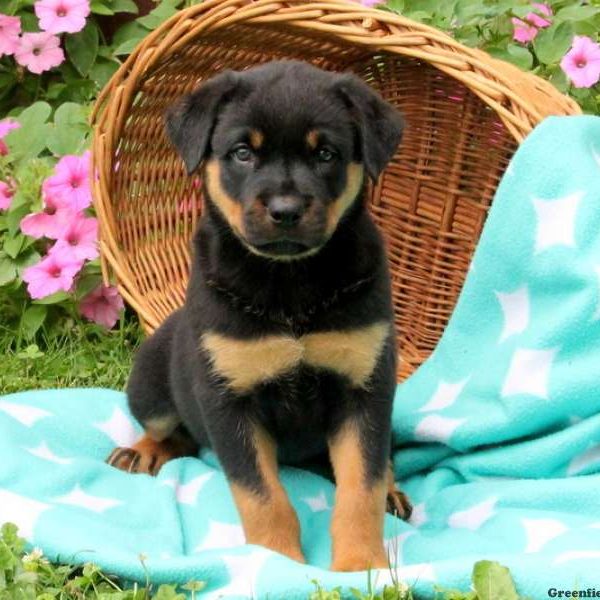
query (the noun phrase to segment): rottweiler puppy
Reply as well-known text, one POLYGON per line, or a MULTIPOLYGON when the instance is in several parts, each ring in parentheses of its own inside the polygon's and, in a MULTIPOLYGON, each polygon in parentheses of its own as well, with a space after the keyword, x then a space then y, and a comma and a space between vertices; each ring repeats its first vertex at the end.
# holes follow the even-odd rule
POLYGON ((185 306, 171 315, 140 347, 127 388, 130 409, 146 430, 143 438, 131 448, 117 448, 109 458, 110 464, 129 471, 155 474, 168 459, 195 454, 200 446, 214 449, 227 476, 247 540, 303 562, 298 519, 278 478, 278 463, 302 464, 328 455, 337 487, 331 529, 333 545, 332 570, 351 571, 388 566, 382 532, 387 500, 403 518, 410 514, 410 503, 396 488, 389 463, 392 402, 396 383, 396 358, 390 278, 382 239, 366 209, 364 199, 366 177, 376 180, 400 144, 403 121, 397 110, 354 75, 329 73, 299 61, 272 62, 243 72, 225 71, 206 82, 166 112, 166 128, 190 175, 200 169, 206 203, 194 242, 194 256, 185 306))

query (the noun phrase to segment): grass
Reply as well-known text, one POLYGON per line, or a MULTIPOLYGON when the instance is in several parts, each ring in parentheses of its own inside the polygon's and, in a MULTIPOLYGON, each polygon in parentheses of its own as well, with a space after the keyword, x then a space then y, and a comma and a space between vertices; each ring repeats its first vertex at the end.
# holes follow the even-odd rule
POLYGON ((6 325, 0 309, 0 352, 3 357, 2 367, 0 371, 0 393, 8 393, 32 389, 74 387, 105 387, 119 390, 124 388, 131 366, 133 354, 141 339, 141 332, 136 319, 122 319, 115 330, 108 332, 96 325, 72 318, 67 319, 61 326, 50 329, 42 328, 34 337, 29 339, 19 334, 19 330, 6 325))

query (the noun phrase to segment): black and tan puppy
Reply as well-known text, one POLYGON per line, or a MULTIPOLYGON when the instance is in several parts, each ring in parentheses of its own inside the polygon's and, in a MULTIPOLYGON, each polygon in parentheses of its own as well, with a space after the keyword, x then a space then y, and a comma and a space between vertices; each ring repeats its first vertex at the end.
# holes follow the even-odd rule
POLYGON ((389 275, 382 240, 364 206, 363 193, 366 177, 376 179, 394 153, 401 138, 402 120, 397 111, 354 75, 329 73, 300 62, 275 62, 243 72, 226 71, 205 83, 167 113, 167 131, 191 175, 200 165, 206 201, 195 243, 195 253, 185 306, 173 314, 140 348, 127 390, 132 413, 144 425, 146 436, 131 449, 117 449, 110 457, 111 464, 130 471, 155 473, 166 460, 196 452, 199 446, 213 447, 227 476, 248 542, 260 544, 302 562, 298 519, 278 478, 278 462, 297 464, 329 455, 337 487, 332 525, 333 549, 332 570, 350 571, 387 566, 382 533, 386 496, 404 517, 411 509, 404 496, 395 490, 390 466, 390 423, 395 384, 396 359, 389 275))

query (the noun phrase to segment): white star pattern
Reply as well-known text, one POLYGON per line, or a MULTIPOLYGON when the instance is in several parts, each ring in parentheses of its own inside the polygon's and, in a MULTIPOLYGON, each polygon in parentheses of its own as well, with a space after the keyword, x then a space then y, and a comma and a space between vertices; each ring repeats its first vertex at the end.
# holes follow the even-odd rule
POLYGON ((16 494, 7 490, 0 489, 0 524, 7 522, 12 522, 18 527, 20 536, 31 542, 35 526, 42 513, 50 508, 49 505, 27 497, 16 494))
POLYGON ((522 522, 527 540, 527 545, 525 549, 525 553, 535 553, 542 549, 548 542, 569 530, 563 523, 555 519, 522 519, 522 522))
POLYGON ((498 500, 495 496, 482 502, 472 506, 467 509, 453 513, 448 519, 448 525, 452 528, 466 528, 474 531, 478 529, 495 514, 495 507, 498 500))
POLYGON ((572 476, 584 471, 588 467, 600 463, 600 443, 592 446, 584 452, 574 457, 570 462, 567 469, 567 475, 572 476))
POLYGON ((68 464, 72 462, 72 459, 60 457, 53 453, 44 441, 40 445, 34 448, 23 448, 28 452, 33 455, 46 460, 60 464, 68 464))
POLYGON ((107 421, 94 424, 94 427, 104 433, 119 447, 129 447, 135 443, 140 437, 136 430, 132 421, 118 405, 113 411, 112 415, 107 421))
POLYGON ((176 483, 175 490, 177 501, 182 504, 194 505, 196 503, 197 497, 201 489, 212 477, 214 473, 205 473, 193 479, 186 484, 176 483))
POLYGON ((209 522, 209 530, 201 543, 195 548, 194 552, 199 552, 206 550, 229 548, 243 546, 246 542, 244 533, 241 525, 224 523, 211 520, 209 522))
POLYGON ((583 560, 600 559, 600 551, 569 551, 559 555, 554 559, 553 564, 560 564, 571 561, 576 560, 583 560))
POLYGON ((269 550, 256 550, 249 554, 221 556, 222 560, 225 562, 230 579, 230 581, 227 585, 207 594, 206 597, 211 599, 224 598, 235 596, 240 596, 253 598, 257 597, 255 588, 258 575, 265 562, 272 554, 269 550))
POLYGON ((529 394, 548 400, 548 381, 552 364, 558 349, 537 350, 520 348, 514 352, 506 377, 503 384, 502 393, 503 397, 519 394, 529 394))
POLYGON ((403 548, 404 544, 409 537, 416 533, 413 531, 406 531, 385 541, 385 546, 387 554, 389 558, 389 562, 392 567, 397 566, 401 566, 404 564, 403 555, 403 548))
POLYGON ((440 381, 436 390, 429 400, 424 406, 420 408, 418 412, 425 412, 441 410, 450 406, 453 405, 464 388, 469 379, 467 378, 454 383, 450 383, 445 381, 440 381))
POLYGON ((560 246, 575 247, 575 222, 578 205, 584 194, 582 190, 556 199, 547 199, 533 198, 532 202, 538 219, 535 246, 535 252, 537 253, 554 246, 560 246))
POLYGON ((121 501, 109 498, 103 498, 91 495, 82 490, 80 486, 76 485, 71 492, 63 496, 58 497, 54 499, 54 503, 76 506, 99 513, 101 513, 122 503, 121 501))
POLYGON ((417 425, 415 429, 415 437, 420 440, 447 442, 458 427, 467 420, 463 418, 451 418, 438 415, 429 415, 421 420, 417 425))
POLYGON ((504 322, 503 330, 499 339, 499 343, 503 342, 511 336, 525 331, 529 323, 530 315, 530 305, 528 289, 524 286, 511 293, 495 292, 502 309, 504 322))
POLYGON ((302 501, 306 503, 310 508, 312 512, 319 512, 332 509, 332 508, 329 504, 325 491, 321 490, 316 496, 302 498, 302 501))
POLYGON ((29 428, 39 420, 52 415, 49 411, 35 407, 22 404, 18 404, 2 401, 0 404, 0 411, 4 412, 29 428))
POLYGON ((420 527, 428 521, 424 503, 419 503, 413 507, 413 511, 409 520, 409 523, 415 527, 420 527))

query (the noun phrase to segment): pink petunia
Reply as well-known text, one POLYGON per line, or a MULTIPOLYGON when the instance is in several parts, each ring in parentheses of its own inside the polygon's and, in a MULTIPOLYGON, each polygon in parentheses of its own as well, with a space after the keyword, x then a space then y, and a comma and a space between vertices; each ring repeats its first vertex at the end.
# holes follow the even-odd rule
POLYGON ((60 38, 47 32, 39 32, 37 33, 24 33, 20 40, 19 46, 15 52, 15 60, 21 65, 27 67, 30 72, 39 74, 61 64, 65 58, 64 52, 60 46, 60 38))
POLYGON ((39 0, 34 3, 35 13, 39 20, 40 29, 55 34, 66 32, 67 33, 75 33, 80 31, 85 27, 86 19, 90 12, 90 5, 88 0, 39 0))
MULTIPOLYGON (((530 12, 525 16, 525 20, 514 18, 511 19, 514 27, 513 39, 522 43, 527 43, 531 41, 537 36, 539 29, 551 26, 551 20, 547 19, 535 12, 530 12)), ((549 17, 553 15, 551 7, 543 3, 533 3, 532 6, 539 12, 549 17)))
POLYGON ((373 7, 379 4, 381 4, 386 0, 360 0, 360 4, 366 7, 373 7))
POLYGON ((21 220, 20 225, 21 230, 24 234, 34 238, 46 237, 52 239, 59 239, 65 232, 69 223, 78 216, 71 208, 67 206, 56 197, 48 193, 43 185, 43 211, 30 214, 26 216, 21 220))
POLYGON ((63 258, 78 261, 93 260, 99 256, 97 244, 98 234, 98 224, 97 219, 85 217, 81 215, 76 215, 68 224, 66 228, 49 252, 50 255, 60 254, 63 258))
POLYGON ((594 86, 600 79, 600 45, 587 36, 575 36, 571 48, 562 59, 560 65, 562 69, 576 88, 588 88, 594 86))
POLYGON ((0 181, 0 210, 7 210, 10 206, 12 200, 13 192, 9 185, 6 182, 0 181))
POLYGON ((90 154, 88 150, 81 156, 69 155, 62 157, 55 167, 54 175, 46 179, 45 183, 48 193, 57 198, 73 210, 80 211, 90 206, 92 199, 89 178, 90 154))
POLYGON ((69 291, 72 287, 74 278, 80 270, 82 266, 82 262, 69 259, 56 255, 48 255, 36 264, 25 269, 23 273, 23 280, 28 284, 27 289, 32 299, 38 299, 43 298, 59 291, 69 291))
POLYGON ((6 144, 3 139, 9 132, 20 127, 21 127, 20 123, 9 118, 4 120, 0 121, 0 157, 8 154, 9 150, 6 144))
POLYGON ((119 317, 119 313, 124 309, 124 303, 116 287, 100 285, 83 299, 80 304, 80 312, 87 318, 109 329, 115 325, 119 317))
POLYGON ((21 31, 21 25, 20 18, 17 17, 0 14, 0 57, 4 55, 13 55, 19 46, 19 35, 21 31))

